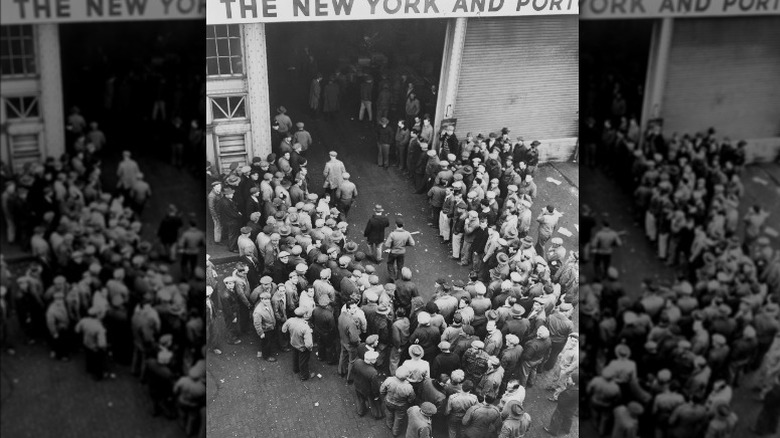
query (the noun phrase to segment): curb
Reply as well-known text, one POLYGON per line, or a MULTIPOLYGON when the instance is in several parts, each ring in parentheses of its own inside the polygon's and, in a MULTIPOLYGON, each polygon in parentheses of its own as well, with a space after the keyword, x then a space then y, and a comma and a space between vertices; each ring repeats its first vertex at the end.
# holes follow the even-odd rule
MULTIPOLYGON (((557 164, 553 162, 549 162, 545 164, 548 164, 552 167, 572 186, 578 189, 580 189, 579 188, 578 184, 573 181, 562 172, 556 165, 557 164)), ((578 163, 573 163, 576 164, 578 163)))

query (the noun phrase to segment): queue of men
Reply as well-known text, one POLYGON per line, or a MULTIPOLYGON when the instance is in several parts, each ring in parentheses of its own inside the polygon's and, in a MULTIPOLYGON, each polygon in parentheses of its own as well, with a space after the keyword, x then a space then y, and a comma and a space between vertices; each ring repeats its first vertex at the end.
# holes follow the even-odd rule
MULTIPOLYGON (((222 222, 221 241, 236 250, 240 258, 223 276, 210 261, 207 267, 208 349, 220 355, 225 344, 238 344, 248 336, 258 339, 257 357, 273 364, 280 354, 292 352, 292 373, 303 382, 315 377, 313 358, 321 363, 315 367, 332 366, 354 389, 358 414, 382 419, 395 436, 430 436, 436 422, 453 437, 522 437, 532 422, 523 405, 526 389, 534 385, 540 373, 551 373, 550 406, 555 412, 547 432, 556 437, 569 433, 579 399, 578 336, 572 317, 578 298, 578 252, 567 253, 561 238, 554 236, 560 214, 550 205, 541 210, 533 230, 529 213, 537 193, 533 178, 538 142, 529 147, 508 141, 508 131, 478 142, 470 137, 458 144, 452 129, 446 130, 438 148, 418 140, 414 131, 407 146, 414 163, 435 161, 417 188, 428 194, 435 187, 445 191, 446 208, 433 209, 431 225, 438 227, 443 241, 454 242, 452 255, 470 274, 452 282, 441 277, 434 286, 417 284, 405 262, 406 251, 417 243, 400 216, 388 217, 378 203, 361 236, 343 221, 358 191, 335 151, 323 170, 325 183, 320 195, 309 189, 305 173, 280 173, 278 161, 258 160, 214 181, 210 199, 218 198, 214 218, 222 222), (228 222, 230 215, 219 215, 228 201, 239 219, 228 222), (300 197, 294 197, 288 187, 308 187, 300 197), (250 194, 241 205, 235 201, 238 193, 250 194), (369 254, 360 250, 361 237, 366 239, 369 254), (532 167, 522 160, 531 157, 532 167)), ((400 156, 386 153, 387 136, 379 137, 378 164, 383 167, 400 156)), ((381 118, 378 130, 387 128, 387 120, 381 118)), ((278 118, 279 126, 292 124, 278 118)))
POLYGON ((596 232, 590 242, 595 264, 595 275, 581 287, 580 310, 584 352, 582 367, 587 383, 588 416, 601 435, 636 437, 731 437, 742 427, 757 436, 777 436, 780 416, 780 254, 764 232, 768 213, 756 204, 741 218, 737 209, 744 200, 744 189, 740 180, 745 161, 745 143, 717 138, 714 128, 703 134, 664 137, 659 126, 651 126, 640 149, 623 131, 601 136, 611 144, 599 144, 623 159, 608 169, 621 181, 634 187, 636 222, 642 224, 647 240, 653 244, 659 258, 677 270, 677 277, 658 280, 646 278, 640 286, 622 283, 620 274, 607 256, 620 245, 620 237, 606 225, 596 232), (756 413, 740 419, 734 411, 735 390, 748 385, 755 400, 746 400, 756 413))
MULTIPOLYGON (((196 436, 205 429, 205 377, 204 323, 205 271, 197 259, 205 243, 193 217, 181 217, 174 205, 170 207, 168 216, 161 221, 157 241, 144 240, 144 229, 149 226, 142 218, 145 202, 151 195, 151 190, 130 151, 124 151, 116 171, 117 187, 104 187, 102 173, 107 171, 99 150, 106 137, 77 135, 69 147, 74 153, 36 163, 28 163, 16 171, 3 172, 3 204, 9 240, 31 255, 32 260, 8 264, 3 260, 0 275, 0 302, 1 306, 0 341, 8 354, 13 355, 19 343, 48 345, 51 359, 66 362, 77 358, 84 361, 86 372, 96 381, 116 379, 121 366, 129 366, 147 388, 151 414, 177 418, 188 436, 196 436)), ((82 124, 83 119, 78 113, 73 113, 69 123, 82 124)))

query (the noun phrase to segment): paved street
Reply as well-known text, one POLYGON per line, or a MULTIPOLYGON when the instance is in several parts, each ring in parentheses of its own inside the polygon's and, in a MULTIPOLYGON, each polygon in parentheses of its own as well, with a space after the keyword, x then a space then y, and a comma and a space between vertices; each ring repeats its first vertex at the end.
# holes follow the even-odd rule
MULTIPOLYGON (((234 346, 226 345, 221 356, 209 355, 208 374, 208 435, 212 437, 389 437, 390 433, 381 422, 358 417, 354 409, 354 390, 338 377, 335 368, 313 360, 313 371, 323 376, 304 383, 291 374, 291 353, 283 353, 275 364, 256 358, 259 341, 255 336, 244 336, 242 344, 234 346)), ((402 214, 406 221, 405 229, 420 232, 415 238, 417 245, 407 253, 406 265, 410 267, 425 299, 430 298, 436 277, 466 279, 468 271, 447 257, 448 246, 440 244, 436 232, 427 225, 427 196, 412 194, 411 184, 398 171, 379 169, 375 163, 375 144, 370 125, 344 118, 331 122, 311 120, 287 102, 279 102, 286 105, 294 122, 304 121, 316 144, 308 152, 311 189, 316 190, 322 187, 322 169, 329 150, 336 150, 358 188, 359 196, 348 217, 348 238, 359 243, 361 251, 367 251, 362 232, 375 203, 382 204, 388 215, 402 214)), ((578 163, 557 163, 540 167, 535 178, 539 186, 539 196, 533 208, 535 216, 544 205, 553 204, 562 212, 561 226, 574 233, 571 238, 561 235, 568 250, 577 247, 578 189, 578 163), (560 181, 560 185, 545 181, 548 176, 560 181)), ((548 424, 554 404, 546 399, 550 395, 543 389, 549 380, 543 375, 535 388, 529 390, 525 405, 534 420, 529 438, 547 436, 541 428, 548 424)), ((231 259, 225 247, 211 245, 207 251, 218 261, 231 259)), ((232 269, 233 263, 218 266, 221 275, 232 269)), ((386 280, 386 270, 383 265, 379 270, 382 281, 386 280)), ((576 422, 571 436, 577 436, 576 422)))
MULTIPOLYGON (((617 186, 615 182, 601 172, 582 167, 583 181, 588 181, 582 188, 580 202, 591 206, 599 219, 608 219, 613 229, 626 232, 622 237, 624 246, 618 250, 613 258, 613 265, 620 270, 621 280, 629 296, 639 296, 641 282, 644 278, 651 277, 670 284, 674 277, 674 271, 658 259, 654 248, 646 239, 640 224, 634 222, 632 213, 633 201, 628 188, 617 186)), ((748 166, 742 180, 745 185, 745 196, 740 206, 740 215, 743 216, 748 207, 758 203, 772 213, 767 223, 776 230, 780 213, 780 165, 774 164, 748 166)), ((752 398, 756 395, 749 390, 752 385, 754 375, 747 376, 741 388, 735 391, 732 405, 740 420, 737 431, 733 438, 746 438, 755 436, 747 430, 753 423, 761 404, 752 398)), ((582 422, 583 438, 596 438, 597 434, 590 422, 582 422)), ((780 247, 780 241, 777 236, 767 235, 775 248, 780 247)), ((593 273, 592 265, 584 268, 582 272, 590 277, 593 273)))

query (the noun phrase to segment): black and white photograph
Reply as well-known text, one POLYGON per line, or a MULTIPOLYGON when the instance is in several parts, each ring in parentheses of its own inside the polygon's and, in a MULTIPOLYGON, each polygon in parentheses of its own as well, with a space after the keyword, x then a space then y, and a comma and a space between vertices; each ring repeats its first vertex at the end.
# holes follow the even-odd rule
POLYGON ((204 171, 205 77, 203 66, 205 10, 159 10, 139 5, 128 10, 118 2, 3 2, 0 30, 0 179, 2 186, 2 232, 0 238, 0 435, 4 437, 205 437, 205 228, 204 171))
POLYGON ((582 437, 711 438, 779 437, 780 407, 780 81, 780 17, 777 5, 726 0, 701 2, 631 2, 642 8, 621 7, 622 1, 591 1, 581 4, 580 40, 582 189, 580 198, 582 273, 579 298, 582 382, 585 387, 579 414, 582 437))
POLYGON ((576 2, 463 2, 438 0, 422 2, 257 2, 255 9, 233 2, 207 2, 207 94, 206 153, 209 177, 207 243, 207 433, 209 437, 506 437, 579 436, 576 411, 579 403, 577 285, 579 278, 579 184, 577 150, 579 119, 579 32, 576 2))

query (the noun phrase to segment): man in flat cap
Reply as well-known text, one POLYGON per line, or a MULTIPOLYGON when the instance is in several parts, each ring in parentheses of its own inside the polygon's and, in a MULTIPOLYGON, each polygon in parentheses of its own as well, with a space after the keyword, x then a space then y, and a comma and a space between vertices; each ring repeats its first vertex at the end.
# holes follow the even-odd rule
POLYGON ((223 233, 227 231, 227 243, 229 251, 238 253, 238 238, 240 234, 240 228, 242 227, 244 220, 243 216, 238 207, 233 200, 235 193, 235 189, 231 187, 225 187, 223 190, 223 197, 218 201, 217 206, 220 216, 220 220, 223 227, 223 233))
POLYGON ((303 382, 314 377, 316 373, 310 372, 309 365, 310 354, 313 347, 313 341, 312 337, 313 333, 311 326, 304 318, 307 312, 304 308, 300 307, 295 310, 295 317, 288 319, 282 327, 282 333, 290 333, 290 344, 293 350, 293 373, 300 374, 300 378, 303 382))
POLYGON ((358 191, 355 184, 350 179, 351 175, 346 172, 342 174, 342 183, 336 188, 335 197, 339 209, 343 214, 345 218, 346 218, 354 201, 358 195, 358 191))
POLYGON ((329 154, 330 160, 325 165, 323 173, 325 181, 323 186, 327 193, 331 193, 329 194, 334 197, 335 192, 341 185, 343 181, 343 175, 346 171, 344 164, 337 158, 338 154, 334 151, 330 151, 329 154))
POLYGON ((354 387, 356 396, 357 414, 361 417, 366 414, 367 409, 371 411, 374 418, 379 419, 384 417, 381 401, 379 375, 375 365, 379 354, 375 351, 367 351, 362 359, 357 357, 353 366, 354 387))
POLYGON ((390 145, 394 143, 395 134, 389 124, 389 120, 385 117, 380 117, 378 125, 376 129, 377 141, 377 166, 388 169, 390 162, 389 156, 390 150, 390 145))

